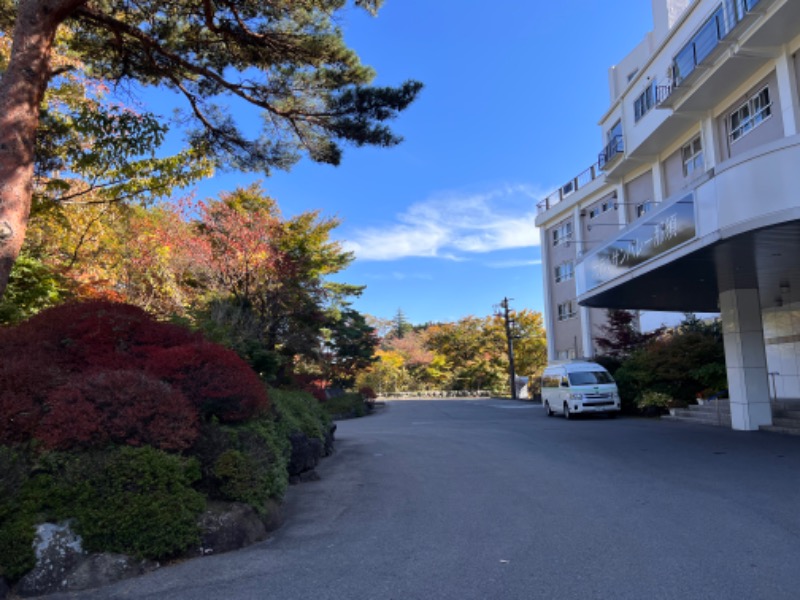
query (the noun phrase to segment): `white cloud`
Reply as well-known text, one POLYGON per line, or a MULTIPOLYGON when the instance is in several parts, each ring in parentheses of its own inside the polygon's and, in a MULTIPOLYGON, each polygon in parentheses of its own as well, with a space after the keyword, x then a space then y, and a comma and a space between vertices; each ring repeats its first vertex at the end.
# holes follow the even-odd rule
POLYGON ((480 193, 453 193, 441 194, 426 201, 414 204, 396 217, 396 221, 382 228, 376 227, 356 230, 344 244, 346 249, 354 252, 359 259, 384 261, 412 257, 434 257, 452 260, 463 260, 463 254, 480 254, 500 250, 536 246, 539 242, 539 236, 534 224, 536 213, 535 204, 543 194, 529 186, 517 185, 504 187, 480 193))
POLYGON ((522 259, 520 260, 490 261, 484 264, 488 267, 500 269, 505 268, 513 268, 534 266, 542 264, 542 261, 538 259, 522 259))

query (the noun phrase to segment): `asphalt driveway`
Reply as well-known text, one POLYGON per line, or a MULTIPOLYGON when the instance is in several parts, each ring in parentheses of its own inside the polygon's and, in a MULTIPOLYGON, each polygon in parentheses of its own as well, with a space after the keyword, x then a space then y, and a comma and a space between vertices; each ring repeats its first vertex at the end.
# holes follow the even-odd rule
POLYGON ((441 401, 394 401, 374 416, 339 423, 337 451, 319 470, 322 480, 290 489, 288 522, 272 539, 238 552, 191 561, 92 592, 55 596, 59 598, 118 599, 411 599, 727 599, 800 599, 800 437, 741 432, 689 424, 630 418, 569 420, 546 417, 541 406, 501 400, 445 400, 441 401))

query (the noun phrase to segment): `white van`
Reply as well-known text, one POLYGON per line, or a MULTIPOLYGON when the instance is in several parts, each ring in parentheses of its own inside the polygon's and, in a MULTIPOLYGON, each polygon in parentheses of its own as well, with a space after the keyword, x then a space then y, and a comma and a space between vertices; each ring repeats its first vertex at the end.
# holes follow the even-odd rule
POLYGON ((543 371, 541 386, 542 403, 549 417, 557 412, 561 413, 568 419, 573 415, 587 413, 603 413, 613 415, 620 411, 620 399, 616 384, 606 369, 597 363, 585 361, 574 361, 550 365, 543 371))

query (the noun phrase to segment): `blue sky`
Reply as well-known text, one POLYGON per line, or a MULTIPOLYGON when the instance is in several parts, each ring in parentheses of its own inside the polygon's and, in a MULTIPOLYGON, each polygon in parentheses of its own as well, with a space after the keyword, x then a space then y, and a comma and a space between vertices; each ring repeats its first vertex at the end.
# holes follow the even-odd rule
POLYGON ((534 223, 536 202, 596 161, 603 140, 596 123, 608 107, 607 69, 626 55, 652 28, 651 3, 644 0, 564 0, 560 2, 533 2, 529 0, 387 0, 377 19, 353 9, 343 14, 341 24, 348 42, 377 73, 377 85, 393 85, 414 78, 426 84, 419 98, 392 126, 406 141, 393 149, 347 148, 341 167, 334 167, 302 161, 288 173, 277 172, 267 179, 241 174, 221 174, 197 187, 198 196, 207 197, 259 179, 287 216, 316 208, 343 221, 335 234, 358 259, 338 279, 368 287, 354 305, 359 311, 389 319, 401 308, 411 322, 448 321, 468 315, 487 316, 505 295, 513 299, 512 307, 543 311, 539 239, 534 223))

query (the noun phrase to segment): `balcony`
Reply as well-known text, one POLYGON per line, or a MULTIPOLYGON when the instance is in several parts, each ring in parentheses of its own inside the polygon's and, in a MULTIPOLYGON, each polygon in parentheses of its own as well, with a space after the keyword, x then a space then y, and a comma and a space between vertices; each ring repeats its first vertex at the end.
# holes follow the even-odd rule
POLYGON ((704 73, 714 66, 724 52, 739 40, 735 39, 756 20, 773 0, 727 0, 709 17, 688 42, 674 57, 671 69, 672 79, 669 84, 658 88, 657 107, 674 109, 691 90, 692 85, 698 81, 704 73))
POLYGON ((596 179, 601 174, 594 164, 560 187, 537 204, 537 212, 540 214, 545 212, 596 179))
POLYGON ((601 171, 605 171, 608 167, 620 157, 624 151, 624 143, 622 135, 614 135, 604 149, 598 154, 598 166, 601 171))

